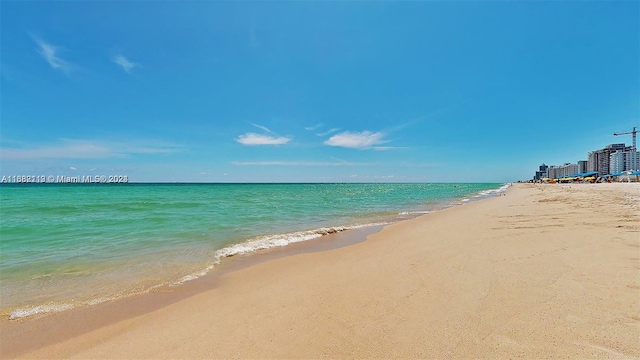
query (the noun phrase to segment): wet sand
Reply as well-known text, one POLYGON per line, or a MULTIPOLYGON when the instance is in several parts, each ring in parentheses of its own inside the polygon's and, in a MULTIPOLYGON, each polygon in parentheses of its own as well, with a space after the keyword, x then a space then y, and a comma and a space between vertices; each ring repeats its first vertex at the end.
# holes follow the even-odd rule
POLYGON ((505 195, 458 206, 386 227, 362 242, 323 251, 294 252, 203 278, 192 293, 185 289, 167 294, 171 301, 159 301, 156 293, 83 309, 76 309, 36 319, 1 323, 0 355, 4 357, 47 358, 322 358, 556 358, 640 358, 640 316, 640 184, 586 184, 568 185, 516 184, 505 195))

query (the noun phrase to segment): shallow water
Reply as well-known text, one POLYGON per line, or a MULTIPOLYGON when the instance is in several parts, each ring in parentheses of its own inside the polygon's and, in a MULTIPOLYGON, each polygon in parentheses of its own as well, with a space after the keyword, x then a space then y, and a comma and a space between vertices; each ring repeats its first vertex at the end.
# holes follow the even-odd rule
POLYGON ((63 310, 80 304, 89 305, 109 299, 147 291, 160 286, 176 284, 196 278, 211 270, 225 257, 317 238, 331 229, 342 230, 390 223, 503 191, 504 184, 122 184, 116 185, 94 184, 13 184, 0 186, 0 301, 2 313, 16 318, 42 312, 63 310))

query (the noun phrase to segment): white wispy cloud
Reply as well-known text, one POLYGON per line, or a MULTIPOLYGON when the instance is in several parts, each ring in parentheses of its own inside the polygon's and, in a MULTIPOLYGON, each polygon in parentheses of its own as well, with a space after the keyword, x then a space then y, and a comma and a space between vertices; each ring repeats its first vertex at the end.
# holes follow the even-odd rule
POLYGON ((272 134, 276 134, 273 131, 266 127, 258 124, 253 123, 249 123, 252 125, 266 132, 272 134))
POLYGON ((270 129, 265 126, 260 125, 255 123, 249 122, 253 126, 260 129, 269 135, 262 134, 258 134, 253 132, 249 132, 239 136, 236 140, 239 143, 247 146, 268 145, 282 145, 288 143, 291 139, 291 138, 279 135, 270 129))
POLYGON ((325 166, 372 166, 377 164, 369 163, 362 163, 350 162, 341 160, 339 161, 328 162, 316 161, 244 161, 246 162, 233 161, 231 165, 238 166, 316 166, 320 167, 325 166))
POLYGON ((124 158, 136 154, 163 154, 179 152, 185 150, 182 147, 149 140, 138 140, 127 142, 96 140, 60 139, 55 144, 46 144, 30 145, 9 148, 5 147, 0 148, 0 157, 4 160, 25 160, 48 159, 86 159, 109 158, 124 158))
POLYGON ((331 146, 359 149, 363 150, 368 149, 385 150, 391 147, 383 147, 377 146, 389 142, 383 139, 385 135, 384 133, 380 132, 362 131, 364 132, 344 132, 334 135, 324 142, 324 144, 331 146))
POLYGON ((248 146, 265 145, 282 145, 288 143, 291 139, 287 137, 279 136, 275 136, 263 135, 250 132, 239 136, 236 140, 240 144, 248 146))
POLYGON ((424 162, 417 163, 415 162, 400 162, 396 164, 395 165, 395 166, 406 167, 413 167, 411 168, 420 167, 433 167, 439 166, 443 165, 440 163, 432 162, 428 163, 424 162))
POLYGON ((318 123, 318 124, 311 126, 305 127, 305 130, 312 131, 313 131, 322 127, 323 125, 323 123, 318 123))
POLYGON ((322 137, 329 135, 340 130, 340 128, 332 128, 322 133, 318 133, 315 135, 322 137))
POLYGON ((138 67, 141 65, 139 64, 131 61, 124 56, 120 54, 121 55, 117 55, 112 58, 112 62, 113 62, 122 67, 125 72, 129 74, 133 69, 133 68, 138 67))
POLYGON ((353 179, 357 178, 371 180, 369 179, 380 180, 384 180, 386 181, 394 179, 403 179, 407 178, 405 176, 389 175, 367 175, 351 174, 353 175, 348 175, 347 178, 353 179))
MULTIPOLYGON (((331 129, 318 133, 315 134, 318 136, 323 137, 338 131, 341 129, 339 128, 331 128, 331 129)), ((308 131, 315 131, 320 129, 324 127, 324 123, 318 123, 318 124, 311 126, 305 127, 304 129, 308 131)))
POLYGON ((443 107, 421 116, 417 117, 405 122, 400 122, 390 128, 384 130, 389 133, 394 132, 408 128, 420 123, 422 123, 429 119, 437 116, 450 110, 459 107, 467 102, 463 102, 447 107, 443 107))
POLYGON ((44 41, 36 37, 32 37, 38 46, 38 52, 49 64, 53 69, 59 70, 67 74, 71 71, 72 65, 67 61, 63 59, 59 56, 59 47, 55 46, 44 41))

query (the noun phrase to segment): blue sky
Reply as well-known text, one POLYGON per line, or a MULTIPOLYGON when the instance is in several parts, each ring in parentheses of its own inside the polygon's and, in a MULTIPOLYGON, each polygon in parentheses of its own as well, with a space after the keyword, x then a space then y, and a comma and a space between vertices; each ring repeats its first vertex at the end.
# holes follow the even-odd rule
POLYGON ((517 181, 531 178, 538 165, 585 161, 587 152, 615 142, 631 143, 631 136, 615 137, 611 134, 640 126, 640 1, 553 1, 315 2, 184 2, 164 1, 46 2, 2 1, 1 10, 0 175, 127 175, 131 181, 239 182, 362 182, 517 181))

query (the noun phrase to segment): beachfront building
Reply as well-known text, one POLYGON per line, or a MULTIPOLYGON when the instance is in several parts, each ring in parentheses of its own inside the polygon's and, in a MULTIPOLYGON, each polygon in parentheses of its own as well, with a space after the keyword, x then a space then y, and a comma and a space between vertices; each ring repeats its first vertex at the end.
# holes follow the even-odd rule
POLYGON ((572 175, 579 173, 577 164, 566 163, 560 166, 552 166, 554 165, 548 167, 548 177, 556 179, 572 175))
POLYGON ((610 155, 609 169, 609 173, 611 174, 615 173, 622 172, 624 171, 625 163, 625 153, 620 151, 618 151, 610 155))
POLYGON ((640 169, 640 152, 634 151, 618 151, 610 155, 610 162, 609 173, 613 174, 625 171, 634 170, 640 169))
POLYGON ((631 170, 636 171, 640 170, 640 152, 638 151, 629 151, 627 156, 625 160, 626 167, 625 171, 631 170))
POLYGON ((578 173, 584 173, 588 172, 587 163, 587 161, 585 160, 581 160, 577 162, 578 168, 578 173))
POLYGON ((566 163, 560 167, 562 172, 563 172, 563 176, 568 176, 576 174, 580 171, 578 171, 578 166, 579 165, 575 164, 566 163))
POLYGON ((538 172, 537 170, 534 176, 534 180, 538 180, 549 177, 547 172, 548 166, 543 163, 544 164, 540 165, 538 172))
POLYGON ((625 171, 624 170, 625 161, 625 156, 624 152, 618 152, 611 154, 610 156, 609 173, 611 174, 621 172, 625 171))
POLYGON ((602 176, 608 174, 610 169, 610 155, 618 151, 625 151, 625 143, 619 144, 611 144, 600 150, 596 150, 588 153, 587 167, 587 171, 593 171, 598 172, 598 176, 602 176))
POLYGON ((600 155, 597 151, 590 151, 592 152, 588 152, 587 159, 587 171, 598 171, 597 169, 598 159, 600 155))

